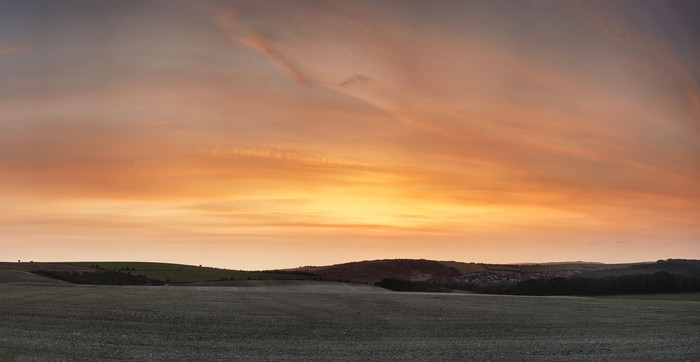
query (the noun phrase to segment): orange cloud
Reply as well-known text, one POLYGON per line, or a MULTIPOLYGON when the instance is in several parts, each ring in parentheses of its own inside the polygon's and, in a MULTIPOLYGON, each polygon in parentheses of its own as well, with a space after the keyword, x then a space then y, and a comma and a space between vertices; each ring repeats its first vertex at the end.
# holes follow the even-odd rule
POLYGON ((237 42, 266 56, 274 63, 285 71, 294 79, 301 84, 307 84, 310 82, 305 75, 285 57, 276 50, 267 39, 256 33, 249 33, 247 35, 235 38, 237 42))
POLYGON ((300 84, 308 84, 309 80, 290 60, 279 52, 272 44, 269 39, 265 38, 259 33, 251 29, 247 29, 239 25, 235 18, 235 11, 231 8, 220 11, 215 17, 221 29, 226 35, 231 40, 263 55, 270 61, 285 72, 300 84))
POLYGON ((187 22, 174 21, 179 11, 144 13, 139 35, 115 33, 98 22, 92 34, 110 34, 109 47, 78 30, 52 29, 67 46, 48 46, 41 59, 12 69, 16 82, 0 84, 0 224, 2 240, 16 240, 4 250, 31 250, 50 241, 128 258, 135 245, 149 245, 145 259, 167 249, 179 258, 201 258, 235 268, 264 254, 270 266, 381 257, 417 257, 504 262, 536 258, 610 260, 625 255, 620 239, 640 257, 656 257, 655 240, 670 240, 674 252, 697 255, 700 211, 700 144, 697 128, 700 103, 691 53, 656 26, 649 21, 652 35, 639 27, 643 5, 618 20, 620 4, 602 5, 602 10, 578 3, 568 7, 506 8, 483 3, 454 2, 437 8, 419 3, 329 3, 309 7, 292 1, 276 3, 251 2, 214 14, 210 11, 191 12, 187 22), (562 21, 567 14, 578 21, 562 21))

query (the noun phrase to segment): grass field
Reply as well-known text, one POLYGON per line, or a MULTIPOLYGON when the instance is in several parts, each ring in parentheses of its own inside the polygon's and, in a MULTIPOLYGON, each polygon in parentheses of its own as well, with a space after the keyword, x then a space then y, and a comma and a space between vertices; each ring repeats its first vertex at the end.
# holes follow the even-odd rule
POLYGON ((655 300, 678 301, 691 301, 700 302, 700 293, 663 293, 661 294, 636 294, 620 295, 600 296, 597 298, 610 299, 627 299, 650 300, 655 300))
POLYGON ((222 287, 62 286, 5 285, 0 285, 0 356, 12 361, 127 360, 169 361, 174 360, 433 360, 550 360, 555 361, 584 360, 696 360, 700 350, 700 302, 554 297, 527 297, 448 294, 396 293, 370 289, 321 290, 314 293, 251 289, 247 291, 222 287))

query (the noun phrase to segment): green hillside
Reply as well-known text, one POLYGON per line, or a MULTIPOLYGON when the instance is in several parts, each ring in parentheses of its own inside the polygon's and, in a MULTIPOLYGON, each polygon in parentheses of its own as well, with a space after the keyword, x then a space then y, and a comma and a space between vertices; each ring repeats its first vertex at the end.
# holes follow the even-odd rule
POLYGON ((244 271, 187 265, 166 263, 136 262, 73 262, 69 264, 87 267, 99 266, 99 270, 128 272, 137 275, 144 275, 149 278, 171 283, 186 283, 207 281, 230 280, 254 279, 269 280, 302 279, 312 280, 316 277, 311 276, 294 274, 244 271))
POLYGON ((700 293, 694 292, 696 293, 691 292, 689 293, 669 293, 647 294, 638 294, 616 295, 612 295, 596 296, 596 298, 607 299, 631 299, 654 300, 684 301, 700 302, 700 293))

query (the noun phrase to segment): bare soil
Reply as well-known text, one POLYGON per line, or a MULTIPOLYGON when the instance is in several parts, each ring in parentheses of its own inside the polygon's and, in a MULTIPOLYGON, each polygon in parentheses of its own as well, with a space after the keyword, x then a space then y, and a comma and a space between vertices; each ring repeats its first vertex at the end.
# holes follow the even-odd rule
POLYGON ((265 289, 215 286, 182 287, 110 286, 56 286, 0 283, 0 360, 21 361, 128 360, 168 361, 291 360, 548 360, 552 361, 625 360, 696 360, 700 353, 700 303, 644 300, 613 300, 566 297, 529 297, 358 291, 318 290, 311 292, 277 291, 272 284, 265 289))

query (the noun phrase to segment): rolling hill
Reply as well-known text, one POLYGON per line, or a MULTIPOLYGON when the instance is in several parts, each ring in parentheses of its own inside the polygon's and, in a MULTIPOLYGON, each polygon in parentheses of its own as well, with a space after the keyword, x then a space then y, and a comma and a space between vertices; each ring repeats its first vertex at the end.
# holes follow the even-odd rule
POLYGON ((301 272, 279 271, 266 272, 234 270, 201 266, 168 263, 146 262, 71 262, 59 263, 25 262, 20 263, 0 262, 0 270, 7 270, 27 273, 31 273, 58 278, 65 278, 69 279, 72 274, 87 276, 79 279, 93 279, 96 284, 106 278, 101 278, 96 275, 91 277, 90 274, 98 274, 112 276, 117 272, 135 276, 142 276, 150 280, 165 283, 185 283, 240 280, 301 280, 336 281, 336 278, 325 278, 301 272))
POLYGON ((590 272, 611 273, 615 270, 629 269, 633 264, 618 264, 586 263, 582 262, 537 264, 497 264, 471 263, 452 261, 438 261, 419 259, 386 259, 345 263, 326 266, 308 266, 283 270, 289 272, 304 272, 330 278, 350 278, 370 280, 379 280, 387 278, 414 281, 442 280, 452 278, 458 278, 464 275, 493 275, 501 277, 510 277, 526 275, 530 276, 541 276, 590 272))
POLYGON ((442 263, 437 261, 417 259, 392 259, 390 260, 379 260, 355 262, 326 266, 312 267, 314 266, 296 268, 287 271, 305 272, 328 278, 379 280, 386 278, 401 279, 415 281, 423 281, 435 279, 450 278, 458 277, 461 273, 457 268, 442 263))
POLYGON ((82 262, 60 263, 0 263, 0 269, 24 273, 10 275, 14 278, 21 276, 28 277, 32 273, 77 283, 100 284, 180 284, 206 282, 224 282, 254 280, 296 280, 356 283, 372 285, 383 280, 406 281, 440 286, 449 289, 477 290, 481 287, 510 285, 531 280, 544 280, 556 278, 588 278, 621 277, 662 272, 675 274, 700 275, 700 261, 673 259, 642 263, 622 264, 610 264, 577 262, 536 264, 494 264, 416 259, 386 259, 354 262, 324 266, 308 266, 290 269, 259 271, 246 271, 168 263, 134 262, 82 262))

